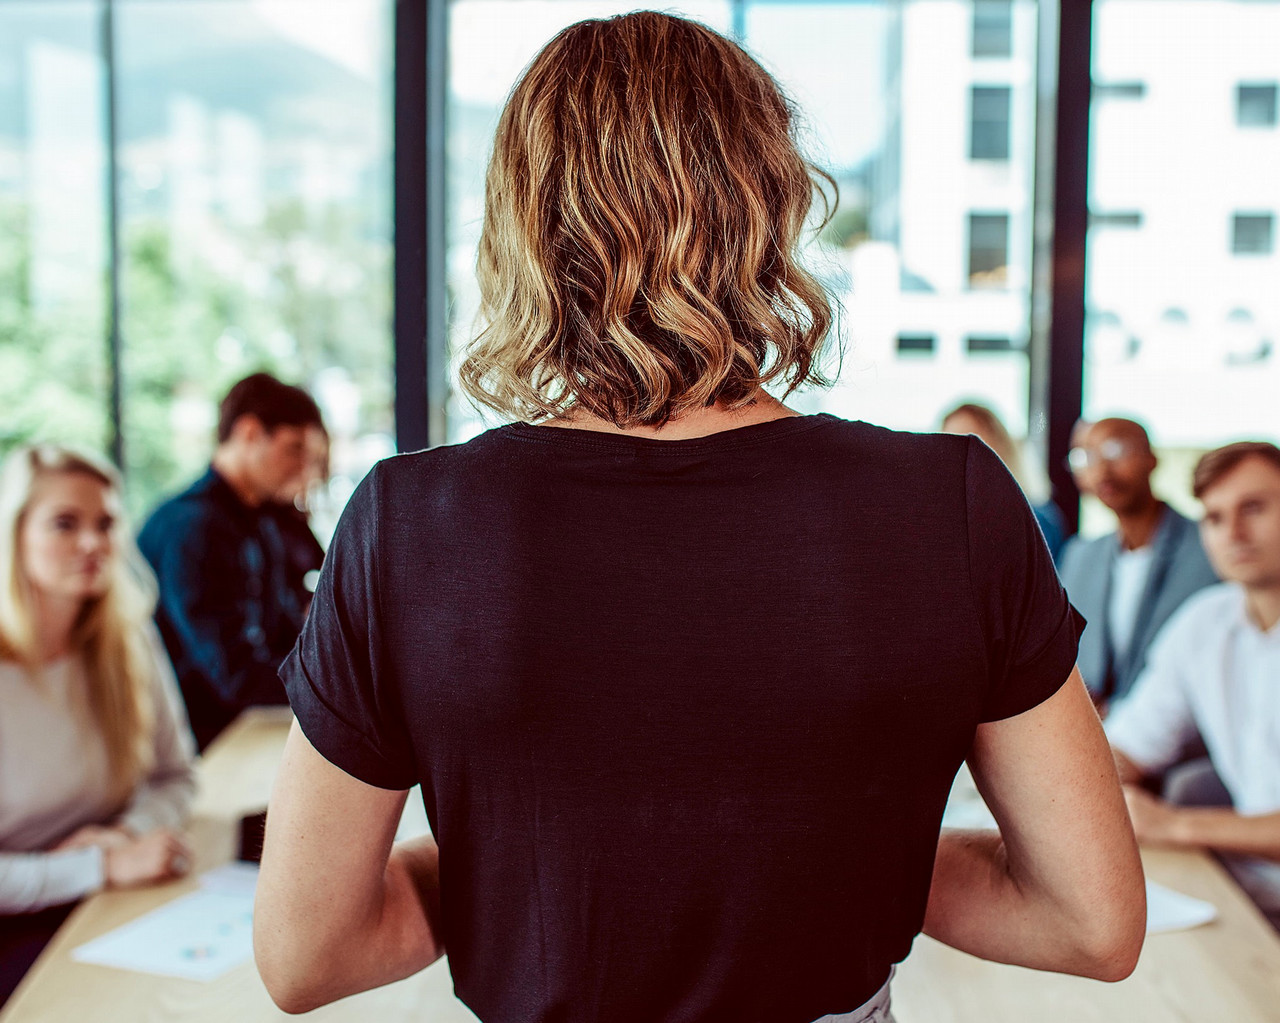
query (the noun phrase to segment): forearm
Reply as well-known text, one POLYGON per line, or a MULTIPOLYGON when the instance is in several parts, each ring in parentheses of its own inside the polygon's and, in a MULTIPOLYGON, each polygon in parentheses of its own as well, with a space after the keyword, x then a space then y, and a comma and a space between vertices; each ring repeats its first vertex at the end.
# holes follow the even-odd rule
POLYGON ((94 846, 60 852, 0 853, 0 914, 12 914, 37 911, 52 906, 71 902, 102 888, 104 881, 103 853, 94 846))
POLYGON ((1112 976, 1098 965, 1109 956, 1106 948, 1091 939, 1090 921, 1073 919, 1071 912, 1012 866, 1004 841, 996 831, 946 831, 940 836, 924 928, 926 934, 955 948, 986 959, 1021 966, 1112 979, 1124 975, 1119 967, 1112 976))
POLYGON ((1162 844, 1180 848, 1208 848, 1220 851, 1255 856, 1280 862, 1280 813, 1252 816, 1242 815, 1229 808, 1207 807, 1172 808, 1171 820, 1162 844))
MULTIPOLYGON (((404 979, 436 961, 445 952, 439 933, 438 855, 434 841, 429 837, 399 844, 392 849, 380 887, 365 902, 363 911, 351 918, 337 917, 318 906, 304 921, 301 914, 287 926, 297 938, 291 942, 277 941, 276 948, 287 949, 287 977, 272 977, 268 985, 279 1006, 289 1012, 305 1012, 356 993, 404 979)), ((273 971, 260 954, 260 966, 266 979, 273 971)))

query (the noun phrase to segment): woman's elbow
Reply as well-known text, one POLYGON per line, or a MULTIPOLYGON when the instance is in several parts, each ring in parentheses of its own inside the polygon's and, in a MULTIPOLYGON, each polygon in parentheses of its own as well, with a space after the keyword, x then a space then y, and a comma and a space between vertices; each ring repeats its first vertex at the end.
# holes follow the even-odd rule
POLYGON ((278 927, 270 928, 261 924, 261 915, 255 920, 254 939, 254 957, 258 972, 268 993, 279 1009, 288 1014, 298 1014, 310 1011, 334 999, 325 989, 333 974, 318 962, 313 949, 303 948, 300 943, 291 940, 286 930, 278 927))
POLYGON ((289 964, 287 956, 265 954, 255 949, 255 959, 259 974, 271 999, 281 1011, 293 1015, 309 1012, 332 1000, 325 996, 316 982, 314 973, 308 977, 309 971, 299 969, 289 964))
POLYGON ((1140 885, 1134 898, 1119 901, 1107 911, 1100 914, 1092 926, 1081 929, 1079 974, 1106 982, 1117 982, 1125 979, 1133 973, 1139 960, 1146 933, 1145 890, 1140 885))

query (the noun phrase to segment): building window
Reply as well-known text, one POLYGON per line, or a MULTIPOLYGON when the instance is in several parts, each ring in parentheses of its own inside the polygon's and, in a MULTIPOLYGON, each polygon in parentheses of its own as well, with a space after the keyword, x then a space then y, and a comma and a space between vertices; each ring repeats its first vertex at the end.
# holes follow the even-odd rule
POLYGON ((973 335, 966 338, 966 349, 968 353, 973 354, 1008 352, 1013 351, 1015 347, 1011 339, 1006 336, 973 335))
POLYGON ((1277 83, 1269 84, 1241 84, 1237 86, 1236 103, 1236 115, 1237 125, 1241 127, 1268 127, 1277 125, 1277 83))
POLYGON ((1146 84, 1140 81, 1120 82, 1095 82, 1091 86, 1091 99, 1120 99, 1135 100, 1144 98, 1146 94, 1146 84))
POLYGON ((1010 153, 1010 122, 1011 88, 1007 86, 973 86, 971 93, 971 111, 970 158, 976 160, 991 160, 1008 161, 1010 153))
POLYGON ((1269 213, 1251 213, 1249 214, 1235 214, 1233 218, 1232 243, 1232 253, 1238 255, 1269 255, 1273 250, 1274 216, 1269 213))
POLYGON ((920 354, 931 354, 935 351, 936 339, 933 334, 899 334, 897 338, 897 350, 899 354, 915 355, 920 354))
POLYGON ((974 0, 973 9, 972 53, 974 58, 996 58, 1012 56, 1012 0, 974 0))
POLYGON ((1143 214, 1139 211, 1117 211, 1113 212, 1089 212, 1089 224, 1090 228, 1103 227, 1108 227, 1130 229, 1136 229, 1141 227, 1143 223, 1143 214))
POLYGON ((1007 283, 1009 216, 1004 213, 974 213, 969 215, 968 280, 969 288, 1004 287, 1007 283))

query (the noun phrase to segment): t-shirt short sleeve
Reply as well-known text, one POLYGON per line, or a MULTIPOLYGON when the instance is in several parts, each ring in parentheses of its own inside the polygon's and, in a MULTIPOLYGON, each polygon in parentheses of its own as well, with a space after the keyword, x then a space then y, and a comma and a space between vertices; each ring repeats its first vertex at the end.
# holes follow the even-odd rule
POLYGON ((980 440, 970 437, 966 473, 970 578, 986 645, 989 679, 980 717, 985 722, 1011 717, 1034 707, 1056 693, 1072 672, 1085 620, 1068 601, 1038 523, 1020 488, 998 457, 980 440))
POLYGON ((326 759, 350 775, 369 784, 388 789, 408 789, 419 781, 394 676, 381 664, 384 638, 378 563, 379 469, 375 467, 353 494, 344 511, 322 567, 317 587, 301 636, 279 670, 295 715, 308 740, 326 759))

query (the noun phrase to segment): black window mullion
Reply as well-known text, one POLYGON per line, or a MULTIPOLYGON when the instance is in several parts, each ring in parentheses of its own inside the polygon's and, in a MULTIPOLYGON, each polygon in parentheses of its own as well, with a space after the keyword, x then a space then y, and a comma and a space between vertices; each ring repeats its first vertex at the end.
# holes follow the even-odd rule
POLYGON ((1046 459, 1054 494, 1072 533, 1079 525, 1079 492, 1066 465, 1072 431, 1082 412, 1083 394, 1088 174, 1089 153, 1092 32, 1092 0, 1059 0, 1057 16, 1055 131, 1053 187, 1053 230, 1050 287, 1051 314, 1044 371, 1038 378, 1032 396, 1032 422, 1042 417, 1047 425, 1046 459))

